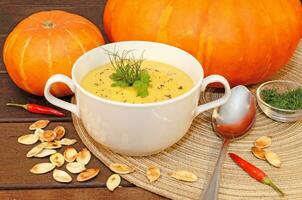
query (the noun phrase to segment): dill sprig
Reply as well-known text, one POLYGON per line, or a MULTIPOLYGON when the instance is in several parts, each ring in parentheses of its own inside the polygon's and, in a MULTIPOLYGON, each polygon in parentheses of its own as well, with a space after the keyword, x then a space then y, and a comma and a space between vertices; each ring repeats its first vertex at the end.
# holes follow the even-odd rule
POLYGON ((109 57, 110 62, 115 72, 110 75, 110 78, 113 80, 112 87, 132 87, 136 88, 137 92, 137 96, 145 97, 148 96, 148 87, 150 83, 150 76, 147 71, 140 68, 145 59, 143 57, 143 52, 138 60, 134 55, 132 50, 119 52, 115 50, 113 52, 108 50, 104 49, 105 52, 109 57))

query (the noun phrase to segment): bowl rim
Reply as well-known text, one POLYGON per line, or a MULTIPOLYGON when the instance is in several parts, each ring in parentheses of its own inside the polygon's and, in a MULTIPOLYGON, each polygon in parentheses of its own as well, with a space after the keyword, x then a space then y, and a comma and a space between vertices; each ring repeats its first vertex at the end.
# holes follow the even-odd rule
POLYGON ((292 110, 287 109, 283 109, 272 106, 264 101, 261 97, 260 94, 261 89, 265 86, 270 84, 277 83, 289 83, 297 85, 302 88, 302 84, 289 80, 284 80, 278 79, 280 80, 274 80, 268 81, 263 83, 257 88, 256 93, 257 100, 261 102, 261 104, 263 104, 267 107, 271 109, 277 110, 278 111, 287 112, 291 113, 302 112, 302 109, 292 110))
POLYGON ((76 87, 78 89, 84 94, 89 97, 95 100, 108 104, 116 106, 129 107, 144 108, 161 106, 178 102, 189 97, 199 89, 201 93, 201 87, 204 77, 204 72, 202 64, 192 55, 188 52, 184 50, 174 46, 162 43, 156 42, 146 41, 134 40, 132 41, 126 41, 114 42, 101 45, 90 50, 85 53, 78 58, 73 65, 71 74, 72 80, 76 87), (178 51, 187 56, 191 58, 196 64, 200 66, 198 70, 200 74, 198 81, 194 84, 192 88, 183 94, 174 98, 162 101, 157 102, 143 103, 136 103, 122 102, 110 100, 93 94, 83 88, 76 78, 75 71, 78 67, 78 64, 82 58, 83 60, 87 54, 90 54, 96 51, 101 48, 103 49, 109 46, 123 44, 128 44, 126 43, 143 44, 150 45, 163 46, 167 47, 176 51, 178 51))

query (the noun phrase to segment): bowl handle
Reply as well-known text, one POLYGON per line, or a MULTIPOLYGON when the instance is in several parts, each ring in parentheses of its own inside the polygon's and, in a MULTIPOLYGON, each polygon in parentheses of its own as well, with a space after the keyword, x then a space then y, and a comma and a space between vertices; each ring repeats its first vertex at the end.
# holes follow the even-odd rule
POLYGON ((62 74, 58 74, 51 76, 47 81, 44 90, 44 95, 47 100, 52 104, 56 106, 64 109, 69 111, 73 113, 78 117, 79 117, 79 113, 78 106, 75 104, 70 103, 62 100, 54 96, 50 93, 50 91, 52 84, 59 82, 64 83, 71 89, 71 91, 75 93, 75 86, 73 82, 69 77, 62 74))
POLYGON ((213 108, 218 107, 222 105, 227 102, 227 101, 230 96, 231 91, 230 86, 228 82, 223 76, 217 75, 210 75, 203 80, 201 87, 201 92, 204 92, 207 86, 212 83, 218 82, 223 84, 225 91, 225 92, 224 96, 218 99, 211 102, 206 103, 198 106, 195 111, 194 116, 195 117, 199 115, 201 113, 205 111, 213 108))

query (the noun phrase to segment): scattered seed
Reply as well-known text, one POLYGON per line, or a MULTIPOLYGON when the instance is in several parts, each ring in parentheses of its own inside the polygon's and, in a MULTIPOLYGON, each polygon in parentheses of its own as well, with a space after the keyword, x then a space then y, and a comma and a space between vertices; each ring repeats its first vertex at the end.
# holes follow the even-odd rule
POLYGON ((78 160, 76 161, 85 165, 88 164, 91 158, 91 154, 90 151, 89 151, 85 148, 84 148, 79 152, 78 152, 76 160, 78 160))
POLYGON ((45 142, 40 139, 42 134, 44 133, 44 130, 42 129, 36 129, 34 133, 34 134, 38 136, 38 137, 41 142, 45 142))
POLYGON ((265 153, 265 157, 268 162, 273 166, 280 168, 281 166, 281 161, 278 155, 275 153, 271 151, 266 151, 265 153))
POLYGON ((67 146, 75 144, 77 141, 78 140, 72 139, 64 138, 62 139, 58 142, 62 145, 67 145, 67 146))
POLYGON ((46 142, 42 143, 45 144, 45 149, 57 149, 62 147, 62 146, 59 141, 53 141, 51 142, 46 142))
POLYGON ((39 153, 37 154, 33 157, 41 158, 49 156, 56 153, 57 151, 53 149, 44 149, 39 153))
POLYGON ((50 159, 51 163, 52 163, 58 167, 60 167, 64 164, 65 160, 63 155, 60 153, 54 153, 56 154, 52 154, 50 157, 50 159))
POLYGON ((148 179, 150 182, 151 183, 157 180, 160 176, 160 169, 158 167, 154 166, 149 166, 151 167, 148 167, 146 174, 148 179))
POLYGON ((193 173, 188 171, 182 170, 178 170, 180 171, 176 171, 168 174, 170 175, 170 176, 178 180, 189 182, 193 182, 197 181, 198 177, 193 173))
POLYGON ((89 180, 98 175, 98 174, 100 170, 96 168, 90 168, 92 169, 87 169, 80 173, 77 177, 77 181, 82 182, 89 180))
POLYGON ((55 167, 55 165, 51 163, 39 163, 35 165, 30 169, 31 174, 32 173, 37 174, 41 174, 46 173, 54 169, 55 167))
POLYGON ((29 134, 21 136, 18 138, 18 142, 22 144, 29 145, 36 143, 38 140, 38 136, 34 134, 29 134))
POLYGON ((263 137, 258 137, 260 138, 256 139, 254 146, 262 149, 263 148, 269 147, 271 145, 272 141, 270 136, 261 136, 263 137))
POLYGON ((106 184, 107 188, 111 191, 115 191, 113 190, 118 187, 121 181, 121 177, 117 174, 113 174, 107 179, 106 184))
POLYGON ((256 147, 252 147, 251 150, 254 156, 262 160, 266 160, 265 156, 265 152, 264 149, 263 149, 256 147))
POLYGON ((70 146, 69 146, 65 149, 64 153, 64 157, 67 162, 72 162, 76 159, 77 155, 77 153, 76 149, 70 146))
POLYGON ((55 169, 53 172, 53 176, 54 180, 55 180, 62 183, 68 183, 72 181, 72 177, 66 172, 62 170, 55 169))
POLYGON ((41 141, 52 142, 56 137, 56 133, 52 130, 46 130, 41 134, 40 135, 40 139, 41 141))
POLYGON ((44 128, 49 124, 49 120, 39 120, 30 125, 29 130, 43 129, 44 128))
POLYGON ((114 172, 120 174, 126 174, 130 173, 134 171, 134 168, 132 167, 130 167, 124 164, 116 163, 112 163, 114 164, 110 164, 109 168, 114 172))
POLYGON ((55 127, 54 131, 56 134, 56 138, 54 139, 59 140, 64 137, 65 133, 65 128, 62 126, 59 126, 55 127))
POLYGON ((84 164, 77 162, 71 162, 66 164, 66 169, 70 172, 76 174, 81 172, 85 170, 86 169, 84 164))
POLYGON ((32 157, 38 154, 44 149, 45 145, 46 144, 42 143, 40 144, 39 144, 31 149, 27 154, 26 156, 28 157, 32 157))

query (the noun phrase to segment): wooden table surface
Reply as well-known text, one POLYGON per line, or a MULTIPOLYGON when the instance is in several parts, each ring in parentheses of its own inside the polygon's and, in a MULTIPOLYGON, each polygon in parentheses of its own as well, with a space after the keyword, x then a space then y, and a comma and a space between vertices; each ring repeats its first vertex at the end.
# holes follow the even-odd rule
MULTIPOLYGON (((26 103, 30 102, 50 106, 44 98, 34 96, 24 92, 15 86, 7 74, 2 58, 3 43, 8 34, 19 21, 33 13, 44 10, 60 9, 79 14, 87 18, 97 25, 103 33, 102 22, 102 14, 106 0, 4 0, 0 0, 0 47, 1 51, 0 68, 0 89, 1 93, 0 98, 0 200, 13 199, 24 199, 28 200, 43 199, 71 199, 75 200, 102 199, 140 199, 145 200, 164 199, 164 198, 135 186, 124 180, 121 183, 121 187, 112 192, 106 189, 106 180, 112 173, 107 167, 94 157, 91 160, 88 166, 101 168, 100 174, 95 178, 89 181, 82 183, 76 182, 74 174, 72 183, 68 184, 58 183, 52 179, 52 173, 48 173, 43 175, 35 175, 30 173, 29 170, 34 164, 48 160, 49 158, 38 159, 36 158, 26 158, 26 153, 31 147, 17 143, 17 138, 24 134, 29 133, 28 126, 33 122, 39 119, 49 119, 51 123, 48 128, 52 128, 60 124, 64 126, 67 130, 66 137, 71 138, 76 138, 79 142, 73 146, 79 151, 84 146, 77 135, 72 123, 70 113, 62 110, 66 115, 66 117, 60 118, 34 114, 29 113, 24 110, 18 108, 8 107, 4 104, 8 102, 13 102, 26 103)), ((64 99, 69 101, 69 98, 64 99)))

